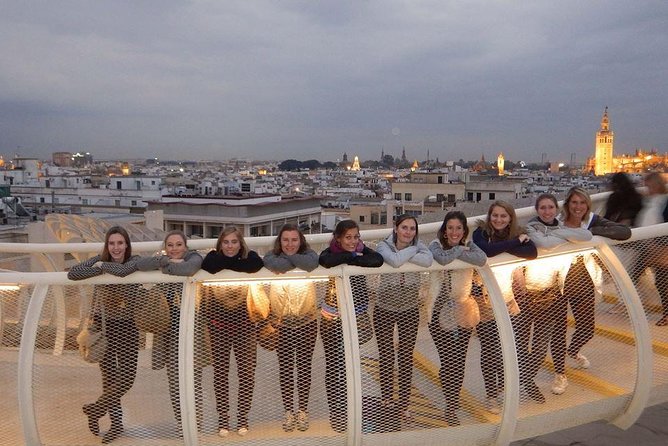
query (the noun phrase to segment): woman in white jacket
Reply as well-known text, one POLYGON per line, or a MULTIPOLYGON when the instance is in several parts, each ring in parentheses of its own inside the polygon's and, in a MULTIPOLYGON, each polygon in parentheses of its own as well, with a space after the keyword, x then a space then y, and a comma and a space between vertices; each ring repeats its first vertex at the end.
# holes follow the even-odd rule
MULTIPOLYGON (((562 257, 553 257, 542 260, 535 260, 528 263, 524 270, 524 291, 519 298, 521 313, 517 316, 516 332, 517 348, 526 352, 528 363, 522 370, 526 373, 525 380, 534 379, 545 358, 555 322, 565 311, 568 303, 566 298, 562 295, 566 273, 570 264, 570 259, 562 257), (533 325, 533 335, 529 346, 530 333, 533 325)), ((581 228, 567 228, 557 220, 558 206, 557 199, 551 194, 545 193, 538 196, 534 206, 538 215, 529 221, 526 228, 527 234, 539 250, 548 251, 568 242, 584 242, 592 239, 591 231, 581 228)), ((563 394, 568 384, 565 374, 565 361, 554 360, 555 376, 551 389, 554 394, 563 394)), ((554 355, 558 358, 563 358, 563 355, 554 355)))
MULTIPOLYGON (((411 389, 413 362, 413 352, 417 337, 419 321, 419 294, 421 275, 418 271, 383 275, 379 288, 378 298, 374 311, 373 321, 379 353, 381 393, 383 407, 388 408, 393 405, 393 383, 395 354, 394 349, 394 326, 398 327, 398 341, 399 393, 398 408, 403 420, 409 422, 412 418, 408 408, 411 389)), ((418 240, 418 226, 415 217, 404 214, 397 217, 392 234, 378 244, 377 251, 383 257, 384 262, 396 268, 408 262, 425 267, 431 266, 433 258, 427 246, 418 240)))
MULTIPOLYGON (((293 431, 295 427, 300 431, 309 429, 308 405, 311 382, 312 360, 318 329, 315 283, 308 280, 276 280, 271 283, 270 294, 270 321, 279 331, 277 349, 281 393, 285 414, 282 426, 285 432, 293 431), (296 367, 297 373, 298 413, 293 412, 294 371, 296 367)), ((267 253, 263 259, 266 268, 275 273, 281 274, 296 268, 309 272, 318 267, 319 255, 310 248, 303 235, 296 225, 286 223, 281 229, 275 241, 273 250, 267 253)))
MULTIPOLYGON (((469 341, 473 329, 481 319, 477 303, 471 295, 473 268, 448 271, 439 271, 432 274, 432 282, 435 286, 432 292, 435 296, 434 307, 430 315, 429 329, 438 352, 440 361, 439 375, 442 389, 446 401, 445 418, 450 426, 460 425, 456 412, 460 406, 460 394, 464 379, 466 359, 469 341)), ((475 266, 483 266, 487 260, 486 254, 471 241, 465 243, 469 232, 465 215, 459 211, 451 211, 446 215, 442 224, 437 233, 437 239, 430 243, 429 248, 437 262, 442 265, 446 265, 458 259, 475 266)))

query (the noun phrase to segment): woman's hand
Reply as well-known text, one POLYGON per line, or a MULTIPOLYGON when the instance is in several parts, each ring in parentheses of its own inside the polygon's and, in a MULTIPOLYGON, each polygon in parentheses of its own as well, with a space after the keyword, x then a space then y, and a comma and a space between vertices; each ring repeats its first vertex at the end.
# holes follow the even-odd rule
POLYGON ((520 234, 518 237, 520 243, 525 243, 530 240, 529 236, 526 234, 520 234))

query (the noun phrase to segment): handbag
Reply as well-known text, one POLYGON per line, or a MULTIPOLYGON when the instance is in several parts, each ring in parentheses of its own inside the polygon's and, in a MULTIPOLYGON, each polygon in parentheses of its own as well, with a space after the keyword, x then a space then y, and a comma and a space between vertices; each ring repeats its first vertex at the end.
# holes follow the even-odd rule
POLYGON ((473 297, 455 302, 454 309, 456 322, 458 326, 466 328, 473 328, 477 326, 481 319, 479 308, 477 303, 473 297))
POLYGON ((77 341, 80 354, 85 361, 91 363, 97 363, 101 361, 107 349, 106 322, 104 303, 100 303, 101 325, 99 329, 95 326, 93 317, 95 306, 91 311, 91 316, 87 324, 77 337, 77 341))
POLYGON ((170 327, 171 323, 170 307, 165 294, 158 286, 153 286, 147 293, 142 293, 135 303, 134 314, 134 319, 136 327, 140 330, 156 334, 160 334, 166 331, 170 327))
POLYGON ((251 322, 256 323, 266 320, 268 318, 270 311, 270 300, 261 284, 252 284, 248 286, 247 297, 247 310, 251 322))

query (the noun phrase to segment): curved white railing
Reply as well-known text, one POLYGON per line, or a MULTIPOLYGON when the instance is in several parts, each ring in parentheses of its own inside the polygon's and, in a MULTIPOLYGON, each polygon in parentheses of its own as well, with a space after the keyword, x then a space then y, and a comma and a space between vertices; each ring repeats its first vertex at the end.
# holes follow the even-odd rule
MULTIPOLYGON (((637 373, 634 389, 625 410, 617 415, 613 422, 624 429, 634 422, 647 404, 652 385, 652 342, 643 306, 624 266, 610 246, 611 240, 595 237, 591 243, 564 246, 546 256, 567 255, 594 250, 604 263, 620 290, 620 297, 626 306, 633 330, 637 359, 637 373)), ((193 376, 194 297, 197 284, 209 280, 238 280, 240 275, 229 270, 213 276, 203 271, 187 278, 164 275, 158 272, 136 273, 125 278, 103 275, 87 280, 85 284, 181 282, 185 284, 181 310, 180 367, 182 413, 187 414, 184 418, 183 442, 192 445, 199 444, 196 427, 193 376)), ((78 285, 83 282, 70 282, 63 272, 41 273, 15 272, 0 272, 0 283, 14 283, 35 285, 25 317, 18 360, 18 391, 21 420, 25 442, 31 445, 42 444, 35 418, 32 390, 35 343, 43 304, 49 287, 55 285, 78 285)), ((355 320, 349 277, 353 275, 384 274, 415 271, 435 271, 444 268, 436 265, 426 269, 415 266, 405 266, 395 269, 385 265, 380 268, 369 269, 347 266, 328 269, 319 268, 310 273, 292 271, 282 277, 295 278, 335 277, 339 283, 340 308, 343 324, 349 399, 347 444, 362 444, 361 412, 362 406, 360 380, 361 372, 355 320)), ((519 387, 517 362, 512 327, 501 292, 493 272, 495 265, 520 264, 521 260, 509 255, 502 255, 489 260, 489 264, 478 269, 489 291, 502 342, 505 372, 505 397, 504 408, 494 443, 504 445, 515 439, 515 430, 519 417, 519 387)), ((634 230, 631 241, 650 239, 668 235, 668 224, 634 230)), ((258 273, 243 275, 244 280, 271 280, 277 277, 264 269, 258 273)), ((444 269, 466 268, 470 266, 458 261, 444 269)), ((416 442, 424 435, 434 435, 427 431, 412 434, 416 442)), ((472 430, 469 440, 479 439, 472 430)))
MULTIPOLYGON (((230 271, 224 271, 214 276, 202 271, 191 277, 168 276, 158 272, 136 273, 124 278, 103 275, 80 282, 69 281, 65 272, 0 272, 0 284, 10 283, 34 286, 23 322, 17 365, 17 391, 21 428, 25 445, 43 445, 36 418, 33 382, 33 371, 38 330, 45 300, 50 287, 57 290, 59 285, 82 285, 124 283, 184 283, 180 317, 179 360, 181 403, 183 418, 183 444, 197 445, 202 442, 198 435, 195 413, 194 378, 194 354, 195 298, 198 284, 212 280, 272 281, 278 277, 264 269, 257 273, 241 275, 230 271)), ((643 305, 619 252, 610 247, 618 243, 595 236, 590 243, 563 246, 540 257, 570 256, 583 252, 595 252, 607 269, 619 292, 618 298, 624 303, 631 326, 637 366, 633 389, 620 409, 612 415, 603 409, 591 408, 593 414, 600 410, 600 418, 607 418, 623 429, 634 423, 648 403, 650 394, 657 384, 653 377, 657 371, 668 373, 668 364, 664 360, 656 361, 653 349, 657 342, 652 337, 643 305)), ((347 445, 376 444, 376 440, 362 433, 362 371, 349 276, 387 274, 403 272, 469 268, 467 264, 457 261, 444 268, 435 264, 427 269, 408 264, 396 269, 386 265, 379 268, 368 269, 344 265, 330 269, 318 268, 310 273, 292 271, 280 277, 300 279, 335 277, 338 289, 346 359, 348 402, 348 427, 345 439, 347 445)), ((527 262, 509 255, 501 255, 489 260, 488 264, 478 269, 490 295, 502 345, 505 380, 503 409, 492 443, 504 446, 519 438, 544 433, 546 428, 526 427, 518 435, 518 423, 526 423, 520 415, 520 397, 519 372, 512 325, 500 287, 494 274, 494 268, 503 265, 519 265, 527 262)), ((411 431, 410 438, 397 433, 384 433, 381 442, 391 442, 392 435, 400 436, 402 444, 434 444, 437 438, 456 443, 460 441, 482 444, 487 437, 482 425, 472 425, 468 429, 411 431), (450 432, 456 432, 450 440, 450 432)), ((46 255, 55 254, 100 252, 101 244, 50 244, 30 245, 0 244, 0 251, 46 255)), ((56 331, 54 354, 62 354, 65 335, 65 299, 62 292, 55 291, 56 331)), ((634 230, 632 238, 620 244, 648 241, 668 235, 668 223, 634 230)), ((260 250, 268 248, 273 242, 273 236, 247 240, 250 248, 260 250)), ((133 243, 134 252, 153 252, 161 248, 160 242, 133 243)), ((214 240, 194 240, 189 243, 191 248, 204 250, 213 248, 214 240)), ((364 240, 375 240, 385 237, 389 230, 364 231, 364 240)), ((332 236, 328 234, 309 236, 309 242, 315 246, 326 244, 332 236)), ((421 236, 434 232, 441 224, 420 225, 421 236)), ((668 397, 668 382, 660 381, 661 391, 653 394, 668 397)), ((519 210, 518 215, 524 219, 533 214, 533 209, 519 210)), ((266 438, 263 444, 285 444, 283 440, 266 438)))

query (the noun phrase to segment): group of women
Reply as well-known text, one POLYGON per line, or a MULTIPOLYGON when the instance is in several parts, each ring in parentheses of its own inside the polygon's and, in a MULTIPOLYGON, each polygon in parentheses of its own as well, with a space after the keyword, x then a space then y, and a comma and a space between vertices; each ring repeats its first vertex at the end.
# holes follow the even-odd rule
MULTIPOLYGON (((590 196, 579 187, 569 190, 560 216, 555 197, 545 193, 536 200, 537 216, 524 228, 519 227, 513 207, 502 201, 494 202, 470 239, 466 216, 457 210, 447 213, 435 239, 428 246, 419 240, 417 220, 408 214, 397 217, 392 233, 373 250, 362 242, 357 224, 350 219, 338 223, 330 244, 320 255, 313 251, 297 227, 289 224, 280 229, 272 250, 262 258, 247 247, 242 233, 235 227, 224 228, 214 249, 203 258, 188 248, 184 233, 172 230, 164 240, 164 253, 150 257, 133 256, 129 236, 121 226, 108 230, 102 253, 71 268, 67 277, 76 281, 105 273, 124 276, 138 270, 160 270, 165 274, 190 275, 201 269, 213 274, 225 269, 245 273, 258 272, 263 266, 279 275, 294 269, 312 271, 319 265, 328 268, 343 264, 377 268, 385 263, 395 267, 410 263, 426 268, 435 261, 444 266, 457 259, 474 266, 483 266, 489 258, 505 252, 526 259, 536 259, 538 248, 548 250, 567 242, 587 241, 593 234, 618 239, 630 238, 630 229, 592 213, 590 196)), ((572 357, 581 368, 590 366, 581 350, 594 334, 594 298, 600 277, 600 267, 591 254, 577 255, 568 265, 547 267, 529 262, 513 271, 504 296, 516 336, 521 384, 526 394, 537 403, 546 401, 534 379, 545 358, 549 343, 556 373, 552 391, 557 394, 566 391, 565 358, 572 357), (566 313, 569 302, 575 319, 575 331, 567 348, 566 313)), ((269 292, 270 313, 267 320, 278 332, 277 352, 280 388, 284 412, 283 431, 307 430, 312 359, 319 327, 325 358, 325 384, 331 427, 339 432, 346 429, 347 412, 344 343, 335 282, 331 278, 323 301, 318 303, 313 281, 272 280, 269 292), (292 398, 296 387, 298 399, 296 409, 292 398)), ((449 425, 457 425, 469 341, 474 329, 480 341, 480 363, 489 411, 499 414, 504 380, 501 346, 489 296, 475 268, 430 272, 431 299, 426 300, 429 328, 441 363, 439 374, 445 402, 445 418, 449 425)), ((258 325, 248 312, 247 300, 253 291, 248 283, 238 282, 221 286, 203 285, 196 319, 195 390, 198 425, 202 423, 202 367, 212 363, 219 436, 229 435, 229 383, 230 355, 234 352, 238 375, 237 434, 246 435, 254 388, 258 325)), ((413 419, 409 407, 415 347, 423 298, 420 294, 425 276, 422 271, 384 274, 376 287, 363 275, 352 276, 350 281, 360 343, 370 340, 373 327, 378 350, 381 406, 408 423, 413 419), (398 365, 398 399, 394 398, 395 354, 398 365), (376 297, 370 306, 371 286, 376 297), (399 339, 395 348, 395 326, 399 339)), ((104 307, 108 349, 99 365, 102 373, 102 393, 96 401, 82 406, 91 432, 100 436, 99 420, 108 413, 112 426, 101 438, 106 444, 123 434, 121 399, 134 384, 140 336, 131 316, 140 285, 95 285, 94 323, 102 324, 99 308, 104 307)), ((173 411, 180 427, 178 371, 179 310, 182 284, 157 284, 165 290, 171 314, 171 327, 156 339, 153 355, 153 368, 166 368, 173 411)))

